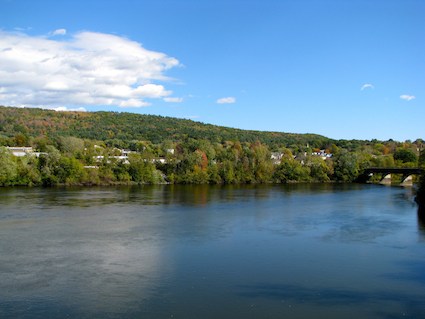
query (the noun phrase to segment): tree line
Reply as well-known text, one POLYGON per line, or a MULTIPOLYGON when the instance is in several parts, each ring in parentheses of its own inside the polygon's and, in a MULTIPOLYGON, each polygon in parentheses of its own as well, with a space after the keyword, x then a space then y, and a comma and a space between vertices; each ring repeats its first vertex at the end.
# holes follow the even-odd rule
POLYGON ((27 109, 0 107, 0 185, 85 185, 178 183, 205 184, 320 182, 353 182, 366 167, 411 167, 424 165, 423 140, 399 142, 391 140, 386 141, 334 140, 318 135, 247 131, 221 127, 180 119, 125 113, 103 112, 88 113, 80 112, 59 112, 36 109, 27 109), (26 156, 14 156, 8 147, 23 146, 32 147, 34 152, 26 156), (129 151, 128 156, 122 157, 122 149, 129 151))
POLYGON ((137 183, 142 184, 172 183, 191 184, 279 183, 304 182, 353 182, 366 167, 412 167, 425 164, 424 155, 418 156, 412 149, 413 144, 397 146, 393 153, 385 153, 379 143, 372 148, 366 147, 353 152, 332 144, 326 152, 334 152, 324 159, 316 154, 316 150, 306 146, 302 150, 298 146, 297 151, 283 146, 276 152, 272 152, 268 146, 258 141, 253 143, 236 141, 227 141, 223 143, 213 143, 207 140, 190 139, 177 143, 169 140, 159 144, 143 141, 134 143, 126 156, 122 156, 122 150, 115 147, 109 147, 102 141, 85 140, 74 137, 61 137, 53 145, 42 142, 35 138, 33 146, 39 153, 30 153, 24 156, 14 156, 9 148, 0 147, 0 185, 96 185, 137 183))

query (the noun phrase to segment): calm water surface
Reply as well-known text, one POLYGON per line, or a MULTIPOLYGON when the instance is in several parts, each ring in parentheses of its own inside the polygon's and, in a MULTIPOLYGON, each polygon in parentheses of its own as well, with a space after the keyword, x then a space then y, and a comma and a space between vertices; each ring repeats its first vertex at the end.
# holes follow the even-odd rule
POLYGON ((425 318, 425 228, 418 216, 411 189, 365 185, 311 185, 220 187, 202 186, 173 186, 64 189, 0 189, 0 318, 289 318, 425 318))

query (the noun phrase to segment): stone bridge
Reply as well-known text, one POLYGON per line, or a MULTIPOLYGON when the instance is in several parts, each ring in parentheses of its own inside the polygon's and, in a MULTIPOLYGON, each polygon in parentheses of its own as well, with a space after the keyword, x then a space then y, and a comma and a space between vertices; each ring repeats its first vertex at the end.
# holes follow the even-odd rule
POLYGON ((381 179, 380 184, 391 184, 391 174, 397 174, 402 175, 402 181, 400 185, 405 186, 412 186, 412 175, 419 175, 423 173, 425 169, 419 168, 378 168, 374 167, 376 168, 371 168, 365 169, 363 173, 358 177, 358 182, 365 183, 375 174, 381 174, 381 179))

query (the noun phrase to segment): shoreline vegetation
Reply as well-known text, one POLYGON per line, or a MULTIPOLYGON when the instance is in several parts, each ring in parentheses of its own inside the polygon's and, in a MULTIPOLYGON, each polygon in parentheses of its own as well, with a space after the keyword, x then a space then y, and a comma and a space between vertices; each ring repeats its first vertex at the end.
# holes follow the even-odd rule
MULTIPOLYGON (((424 144, 422 139, 400 142, 396 141, 334 140, 320 135, 251 131, 221 127, 188 120, 139 114, 106 112, 58 112, 40 109, 0 107, 0 186, 89 186, 167 184, 245 184, 306 182, 311 183, 354 182, 364 169, 371 167, 423 167, 425 163, 424 144)), ((380 178, 374 175, 370 181, 377 182, 380 178)), ((394 176, 395 182, 402 176, 394 176)), ((424 189, 422 182, 420 190, 424 189)))

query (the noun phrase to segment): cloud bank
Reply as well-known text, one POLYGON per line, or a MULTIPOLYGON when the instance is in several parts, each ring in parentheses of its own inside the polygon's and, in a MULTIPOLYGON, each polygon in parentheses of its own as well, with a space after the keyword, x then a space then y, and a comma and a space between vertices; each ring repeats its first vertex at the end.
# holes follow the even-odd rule
POLYGON ((224 97, 219 99, 215 102, 217 103, 220 104, 232 104, 236 102, 236 98, 234 97, 224 97))
POLYGON ((416 97, 412 95, 408 95, 404 94, 406 95, 401 95, 400 98, 407 101, 410 101, 416 98, 416 97))
MULTIPOLYGON (((156 99, 171 98, 172 91, 157 83, 171 80, 164 75, 167 70, 179 66, 179 61, 163 53, 147 50, 139 43, 120 36, 102 33, 88 32, 81 32, 67 38, 63 37, 55 38, 30 36, 23 33, 16 33, 0 31, 0 104, 14 106, 42 106, 54 108, 63 107, 75 108, 94 105, 128 107, 140 107, 149 105, 148 99, 156 99)), ((49 35, 53 36, 58 35, 64 36, 67 34, 65 29, 57 29, 49 35)))

